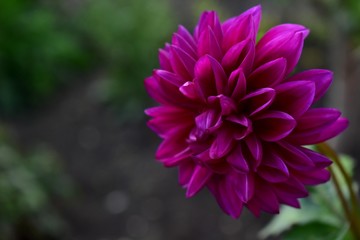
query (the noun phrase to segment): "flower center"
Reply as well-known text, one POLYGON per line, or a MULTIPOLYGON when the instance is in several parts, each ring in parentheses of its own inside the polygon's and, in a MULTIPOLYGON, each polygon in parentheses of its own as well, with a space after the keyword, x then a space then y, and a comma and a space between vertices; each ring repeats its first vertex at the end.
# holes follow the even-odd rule
POLYGON ((193 152, 194 158, 204 162, 204 161, 215 160, 222 158, 229 153, 236 142, 242 140, 253 131, 251 120, 241 111, 231 98, 223 95, 216 96, 211 96, 208 98, 207 107, 204 111, 195 118, 195 125, 189 135, 188 140, 189 145, 193 152))

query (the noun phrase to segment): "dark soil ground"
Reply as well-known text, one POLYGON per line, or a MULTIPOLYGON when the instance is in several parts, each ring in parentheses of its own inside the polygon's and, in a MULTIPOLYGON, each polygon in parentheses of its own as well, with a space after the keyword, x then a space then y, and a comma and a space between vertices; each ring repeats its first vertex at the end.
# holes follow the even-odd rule
POLYGON ((102 75, 96 75, 89 81, 80 82, 70 89, 64 91, 53 101, 46 104, 47 106, 30 115, 23 116, 10 122, 18 142, 24 150, 44 144, 56 151, 63 164, 66 172, 73 180, 76 191, 75 196, 65 200, 59 199, 55 202, 69 229, 70 239, 87 240, 97 239, 118 240, 190 240, 194 239, 205 240, 257 240, 257 234, 269 216, 262 216, 259 220, 252 216, 245 210, 240 220, 234 220, 221 212, 214 199, 206 189, 192 199, 185 199, 185 193, 177 183, 177 169, 166 169, 154 160, 154 153, 159 140, 146 126, 144 118, 134 121, 121 121, 118 111, 98 100, 96 93, 102 75))

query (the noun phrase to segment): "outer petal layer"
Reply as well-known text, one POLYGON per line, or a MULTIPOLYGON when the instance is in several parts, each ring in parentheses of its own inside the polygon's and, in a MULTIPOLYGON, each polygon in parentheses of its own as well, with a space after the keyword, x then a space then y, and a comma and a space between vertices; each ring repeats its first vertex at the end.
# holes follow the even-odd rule
POLYGON ((303 48, 304 40, 309 33, 309 30, 304 27, 300 25, 292 24, 284 24, 275 27, 269 30, 258 43, 256 47, 256 51, 255 66, 259 66, 265 63, 281 57, 285 58, 287 62, 287 69, 284 75, 286 75, 292 72, 300 57, 303 48))

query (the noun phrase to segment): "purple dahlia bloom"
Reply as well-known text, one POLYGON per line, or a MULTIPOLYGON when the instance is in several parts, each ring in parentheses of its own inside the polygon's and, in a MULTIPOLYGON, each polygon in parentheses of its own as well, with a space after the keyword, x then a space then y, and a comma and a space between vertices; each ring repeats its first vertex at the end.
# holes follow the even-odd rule
POLYGON ((145 111, 152 119, 147 123, 163 140, 156 153, 156 158, 167 167, 177 166, 179 170, 179 182, 186 190, 186 197, 192 197, 205 186, 211 191, 223 211, 235 218, 239 217, 244 206, 257 216, 262 212, 278 213, 280 203, 300 208, 298 199, 308 196, 305 186, 319 184, 329 180, 330 174, 325 168, 332 162, 324 156, 302 146, 322 142, 336 136, 348 126, 348 122, 336 108, 312 108, 312 104, 324 95, 332 80, 332 74, 329 70, 313 69, 290 76, 300 57, 305 39, 310 31, 303 26, 294 24, 282 24, 271 29, 256 43, 256 39, 261 17, 261 6, 256 6, 240 15, 221 23, 215 11, 207 11, 202 14, 193 34, 189 33, 182 25, 174 35, 171 42, 159 51, 160 69, 156 69, 145 81, 146 92, 161 105, 145 111))

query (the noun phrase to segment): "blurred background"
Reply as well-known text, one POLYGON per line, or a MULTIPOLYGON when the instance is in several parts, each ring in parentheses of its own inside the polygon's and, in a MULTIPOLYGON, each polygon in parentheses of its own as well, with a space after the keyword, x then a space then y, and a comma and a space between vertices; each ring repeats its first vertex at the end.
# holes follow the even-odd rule
POLYGON ((214 240, 257 239, 257 233, 269 219, 269 215, 262 215, 258 220, 245 210, 237 222, 221 212, 214 199, 206 190, 191 199, 186 199, 184 192, 177 183, 177 169, 166 169, 154 160, 154 153, 160 141, 145 125, 146 119, 142 109, 155 105, 147 96, 143 88, 143 80, 157 66, 157 50, 170 40, 179 23, 192 30, 202 10, 214 9, 219 12, 222 19, 236 15, 261 2, 263 9, 261 33, 277 24, 287 22, 303 24, 311 29, 297 71, 312 68, 327 68, 334 71, 335 78, 331 89, 320 104, 340 108, 351 121, 351 126, 341 138, 332 143, 342 151, 360 160, 359 136, 360 87, 360 0, 275 0, 271 1, 229 0, 130 0, 67 0, 57 1, 35 0, 0 0, 0 239, 14 239, 142 240, 169 240, 195 239, 214 240))

